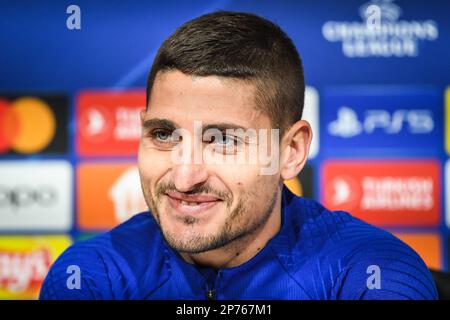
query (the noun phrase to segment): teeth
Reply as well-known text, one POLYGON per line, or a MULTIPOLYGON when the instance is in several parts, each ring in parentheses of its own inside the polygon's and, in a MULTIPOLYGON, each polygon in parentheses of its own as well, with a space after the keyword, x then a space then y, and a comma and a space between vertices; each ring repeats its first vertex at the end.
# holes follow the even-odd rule
POLYGON ((182 199, 181 203, 182 205, 193 206, 200 204, 196 202, 191 202, 183 201, 182 199))

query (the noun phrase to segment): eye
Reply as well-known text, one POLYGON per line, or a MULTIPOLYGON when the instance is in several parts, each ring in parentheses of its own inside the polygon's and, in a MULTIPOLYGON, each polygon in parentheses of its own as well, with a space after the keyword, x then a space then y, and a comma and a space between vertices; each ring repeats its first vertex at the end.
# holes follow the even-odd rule
POLYGON ((210 143, 215 151, 216 152, 224 154, 234 154, 238 152, 242 151, 243 141, 238 137, 234 135, 224 134, 222 135, 216 135, 212 137, 211 138, 209 143, 210 143))
POLYGON ((152 134, 156 139, 162 142, 165 142, 171 140, 171 132, 170 132, 166 130, 157 129, 159 130, 155 130, 152 134))
POLYGON ((221 146, 230 147, 235 145, 237 141, 236 140, 233 136, 221 135, 219 136, 214 136, 212 142, 221 145, 221 146))
POLYGON ((171 147, 181 141, 183 137, 178 136, 175 131, 169 129, 160 128, 152 130, 148 134, 148 136, 152 142, 154 144, 161 147, 171 147))

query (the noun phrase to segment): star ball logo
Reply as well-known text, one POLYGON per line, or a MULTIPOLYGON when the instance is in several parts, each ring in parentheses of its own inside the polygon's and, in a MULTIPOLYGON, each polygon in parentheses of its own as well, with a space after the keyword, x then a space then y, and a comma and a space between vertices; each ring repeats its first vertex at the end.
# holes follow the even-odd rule
POLYGON ((328 21, 323 24, 322 29, 323 37, 330 42, 342 42, 342 52, 346 57, 351 58, 382 57, 415 57, 419 55, 419 41, 436 41, 439 36, 439 30, 436 22, 430 19, 426 20, 406 20, 400 19, 403 9, 391 0, 373 0, 360 6, 359 11, 362 21, 328 21))
POLYGON ((2 96, 0 99, 0 155, 5 154, 20 154, 27 155, 41 152, 46 153, 66 153, 67 145, 68 102, 67 97, 61 96, 2 96))

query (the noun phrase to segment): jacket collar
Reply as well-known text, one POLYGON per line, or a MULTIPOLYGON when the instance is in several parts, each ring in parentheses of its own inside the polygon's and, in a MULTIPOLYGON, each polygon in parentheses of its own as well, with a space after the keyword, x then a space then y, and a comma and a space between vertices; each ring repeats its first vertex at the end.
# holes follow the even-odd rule
POLYGON ((295 199, 299 199, 285 186, 283 186, 282 193, 281 216, 281 227, 277 234, 271 239, 267 243, 262 250, 249 260, 239 266, 217 270, 210 268, 201 268, 187 262, 173 249, 165 242, 166 262, 170 267, 172 274, 180 284, 178 287, 180 291, 180 296, 186 298, 197 296, 203 297, 205 292, 209 288, 213 288, 219 290, 217 286, 220 281, 226 282, 226 279, 239 279, 248 274, 269 263, 281 263, 287 266, 293 265, 293 258, 291 253, 293 244, 298 235, 294 234, 299 222, 293 220, 292 213, 297 205, 295 199))

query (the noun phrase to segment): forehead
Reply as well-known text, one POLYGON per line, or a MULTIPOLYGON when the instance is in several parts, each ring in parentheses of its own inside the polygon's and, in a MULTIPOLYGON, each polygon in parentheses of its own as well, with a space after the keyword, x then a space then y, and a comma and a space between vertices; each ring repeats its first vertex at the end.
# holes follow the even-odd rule
POLYGON ((170 120, 183 127, 187 127, 194 121, 200 121, 206 123, 226 122, 249 128, 270 128, 270 118, 256 107, 255 100, 256 87, 248 81, 212 76, 202 77, 187 75, 179 71, 166 71, 162 73, 159 72, 154 82, 151 94, 146 118, 162 118, 170 120))

